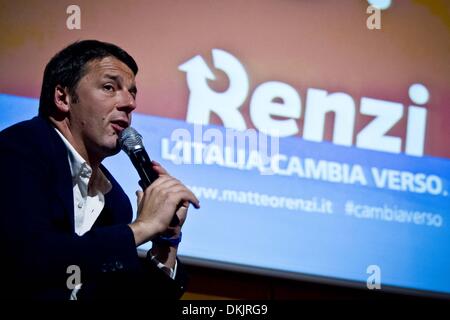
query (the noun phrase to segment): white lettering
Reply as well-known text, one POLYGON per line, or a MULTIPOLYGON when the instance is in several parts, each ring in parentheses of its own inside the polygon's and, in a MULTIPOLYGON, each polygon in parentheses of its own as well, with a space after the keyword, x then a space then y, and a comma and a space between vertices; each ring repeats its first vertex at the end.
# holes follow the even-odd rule
MULTIPOLYGON (((332 140, 334 144, 346 146, 355 145, 360 148, 399 154, 402 150, 402 138, 386 134, 403 118, 404 106, 399 103, 365 97, 360 98, 360 114, 376 117, 354 136, 356 111, 354 98, 344 92, 329 93, 324 89, 309 88, 307 93, 303 126, 303 139, 318 142, 323 141, 327 115, 332 112, 335 114, 332 140)), ((211 113, 215 113, 221 120, 225 127, 242 131, 247 129, 247 125, 239 109, 248 97, 249 85, 248 75, 238 59, 224 50, 213 49, 212 54, 214 67, 224 72, 229 79, 229 86, 225 92, 216 92, 209 87, 208 80, 216 80, 215 75, 201 56, 195 56, 179 66, 179 70, 186 72, 187 82, 190 93, 188 103, 187 122, 204 125, 210 124, 211 113)), ((293 87, 285 83, 277 81, 269 81, 258 85, 249 100, 249 113, 251 121, 260 132, 276 137, 285 137, 299 134, 298 122, 301 116, 302 109, 301 98, 293 87), (283 116, 288 119, 276 119, 283 116)), ((409 96, 414 104, 408 107, 404 149, 406 155, 423 156, 426 130, 427 110, 418 106, 428 102, 430 95, 428 90, 423 84, 415 83, 409 87, 409 96)))
POLYGON ((258 86, 254 92, 250 104, 250 116, 255 125, 258 130, 266 134, 273 134, 274 130, 278 131, 278 136, 283 137, 295 135, 298 133, 298 127, 295 119, 300 118, 301 108, 301 102, 298 94, 295 89, 285 83, 273 81, 264 83, 258 86), (271 116, 287 117, 291 119, 283 120, 273 119, 271 116), (278 97, 283 100, 282 104, 273 100, 278 97))
POLYGON ((368 98, 361 98, 361 113, 366 115, 375 116, 375 118, 364 128, 358 133, 356 140, 356 146, 362 148, 395 153, 399 153, 401 150, 401 139, 398 137, 394 137, 385 135, 401 118, 403 114, 403 106, 399 103, 395 103, 387 101, 368 98))

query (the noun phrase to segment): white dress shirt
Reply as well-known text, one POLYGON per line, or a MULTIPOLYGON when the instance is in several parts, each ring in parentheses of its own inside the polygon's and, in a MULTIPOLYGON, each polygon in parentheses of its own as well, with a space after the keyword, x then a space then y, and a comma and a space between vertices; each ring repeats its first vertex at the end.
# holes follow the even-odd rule
POLYGON ((90 230, 103 209, 105 202, 104 195, 110 191, 112 187, 110 182, 98 167, 94 177, 92 169, 89 165, 58 130, 56 130, 66 146, 68 153, 68 159, 72 177, 74 208, 74 214, 75 232, 81 236, 85 233, 90 230), (91 182, 91 177, 93 177, 91 182))
MULTIPOLYGON (((98 168, 94 175, 90 166, 63 135, 60 131, 55 128, 55 130, 61 138, 67 148, 68 154, 68 159, 72 177, 74 212, 74 221, 75 231, 80 237, 91 229, 104 207, 105 203, 104 195, 111 190, 112 185, 101 170, 98 168)), ((172 270, 160 262, 153 256, 152 261, 161 269, 165 271, 173 280, 176 274, 177 262, 172 270)), ((78 284, 71 294, 71 300, 76 300, 77 293, 80 289, 82 284, 78 284)))

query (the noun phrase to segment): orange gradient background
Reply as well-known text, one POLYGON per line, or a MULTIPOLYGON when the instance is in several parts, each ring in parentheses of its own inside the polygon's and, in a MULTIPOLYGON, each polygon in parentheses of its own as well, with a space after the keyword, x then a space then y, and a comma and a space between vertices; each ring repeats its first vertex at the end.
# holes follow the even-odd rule
MULTIPOLYGON (((129 52, 136 60, 140 68, 137 80, 139 91, 137 112, 185 120, 189 93, 185 74, 177 69, 179 65, 196 55, 202 55, 219 78, 210 87, 223 91, 227 85, 226 75, 213 68, 211 54, 212 48, 221 48, 236 56, 245 67, 250 79, 250 92, 241 110, 249 127, 253 127, 248 110, 249 101, 255 87, 266 81, 282 81, 294 87, 299 93, 302 103, 302 114, 298 122, 301 137, 304 117, 307 88, 318 88, 333 92, 346 92, 354 98, 357 114, 355 134, 370 121, 371 117, 358 115, 360 97, 369 97, 403 103, 405 107, 403 119, 387 134, 401 137, 405 135, 407 108, 411 103, 408 94, 409 85, 422 82, 430 91, 430 98, 426 106, 428 113, 425 155, 450 158, 449 92, 450 72, 450 6, 448 1, 395 0, 390 8, 381 12, 381 30, 369 30, 366 26, 368 2, 364 1, 238 0, 140 1, 136 0, 120 1, 114 0, 88 1, 0 0, 0 93, 39 98, 43 71, 48 60, 58 51, 71 42, 81 39, 97 39, 117 44, 129 52), (67 30, 67 6, 75 4, 81 7, 81 30, 67 30)), ((326 122, 326 139, 330 141, 333 125, 333 115, 329 115, 326 122)), ((219 117, 213 117, 213 123, 220 123, 219 117)))

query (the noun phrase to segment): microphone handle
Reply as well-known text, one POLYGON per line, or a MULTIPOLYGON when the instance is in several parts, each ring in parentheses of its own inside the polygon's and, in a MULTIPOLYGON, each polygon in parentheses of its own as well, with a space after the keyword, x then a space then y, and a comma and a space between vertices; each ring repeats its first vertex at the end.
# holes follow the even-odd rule
MULTIPOLYGON (((152 184, 159 176, 157 172, 153 169, 153 165, 147 153, 143 147, 138 149, 134 150, 130 153, 130 158, 139 175, 140 179, 139 184, 142 188, 144 190, 152 184)), ((178 217, 175 213, 170 223, 170 226, 173 227, 177 226, 180 222, 178 217)))

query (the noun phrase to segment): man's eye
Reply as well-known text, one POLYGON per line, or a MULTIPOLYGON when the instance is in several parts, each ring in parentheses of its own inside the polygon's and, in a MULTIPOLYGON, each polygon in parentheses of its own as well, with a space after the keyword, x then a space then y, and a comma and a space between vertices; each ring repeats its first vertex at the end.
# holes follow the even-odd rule
POLYGON ((104 90, 109 91, 113 91, 114 89, 113 85, 109 84, 106 84, 103 86, 104 90))

